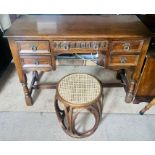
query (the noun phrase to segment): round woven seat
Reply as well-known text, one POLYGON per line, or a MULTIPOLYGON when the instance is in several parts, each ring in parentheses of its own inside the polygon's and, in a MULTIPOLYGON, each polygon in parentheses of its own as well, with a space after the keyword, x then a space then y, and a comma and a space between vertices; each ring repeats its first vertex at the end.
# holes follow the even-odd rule
POLYGON ((97 99, 101 93, 101 86, 98 80, 95 78, 87 74, 72 74, 70 75, 65 77, 59 82, 58 87, 58 92, 61 98, 65 101, 71 104, 78 104, 82 105, 83 104, 88 104, 93 101, 97 99))
POLYGON ((76 73, 65 76, 61 79, 57 85, 55 103, 55 108, 57 116, 62 126, 62 127, 67 134, 73 137, 85 137, 91 135, 97 128, 99 124, 100 118, 101 120, 102 110, 102 88, 100 82, 94 77, 88 74, 76 73), (81 133, 75 129, 75 121, 81 109, 87 110, 88 111, 93 114, 93 115, 95 119, 95 123, 93 127, 89 130, 81 133))

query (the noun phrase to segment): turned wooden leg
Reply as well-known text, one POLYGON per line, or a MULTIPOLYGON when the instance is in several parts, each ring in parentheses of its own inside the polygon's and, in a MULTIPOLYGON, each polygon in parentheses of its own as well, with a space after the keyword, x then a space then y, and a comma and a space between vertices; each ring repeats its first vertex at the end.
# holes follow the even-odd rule
POLYGON ((29 90, 29 95, 31 95, 34 88, 34 85, 37 80, 38 83, 39 79, 39 76, 37 71, 34 71, 32 75, 33 75, 32 78, 32 79, 29 90))
POLYGON ((139 112, 140 114, 141 115, 142 115, 153 106, 155 105, 155 98, 147 105, 139 112))
POLYGON ((34 71, 33 73, 35 77, 35 80, 38 81, 39 81, 39 76, 37 71, 34 71))
POLYGON ((125 102, 130 103, 131 103, 134 97, 133 93, 134 91, 135 86, 135 82, 133 80, 130 84, 129 89, 127 93, 125 98, 125 102))
POLYGON ((123 79, 121 78, 121 74, 123 74, 123 70, 118 70, 116 75, 116 79, 119 80, 123 79))
POLYGON ((33 105, 32 100, 32 98, 29 91, 27 84, 27 78, 26 74, 24 74, 25 78, 25 82, 23 83, 22 84, 24 92, 26 104, 29 106, 32 106, 33 105))

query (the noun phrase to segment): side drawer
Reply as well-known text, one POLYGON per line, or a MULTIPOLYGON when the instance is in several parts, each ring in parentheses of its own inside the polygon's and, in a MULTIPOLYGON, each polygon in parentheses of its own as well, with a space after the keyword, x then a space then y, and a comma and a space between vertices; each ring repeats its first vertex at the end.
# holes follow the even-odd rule
POLYGON ((24 54, 28 53, 28 54, 30 53, 37 54, 44 53, 42 54, 50 53, 50 46, 48 41, 16 41, 18 49, 20 53, 20 54, 24 54))
POLYGON ((115 65, 122 66, 136 66, 138 61, 139 56, 137 55, 112 55, 110 58, 110 66, 117 66, 115 65))
POLYGON ((51 56, 21 56, 20 59, 21 57, 21 61, 23 68, 31 67, 29 68, 34 67, 32 68, 36 67, 34 68, 44 67, 42 68, 47 67, 51 67, 52 65, 52 63, 51 56))
POLYGON ((143 41, 141 40, 137 40, 135 41, 113 41, 111 47, 111 53, 121 53, 121 52, 129 54, 127 53, 136 53, 141 52, 141 49, 143 45, 143 41))

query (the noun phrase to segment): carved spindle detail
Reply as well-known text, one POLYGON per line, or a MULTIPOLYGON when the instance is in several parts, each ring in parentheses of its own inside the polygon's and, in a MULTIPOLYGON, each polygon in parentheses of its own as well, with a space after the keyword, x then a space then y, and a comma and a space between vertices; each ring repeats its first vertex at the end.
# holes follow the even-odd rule
POLYGON ((27 84, 27 76, 25 75, 24 74, 25 78, 25 82, 21 83, 22 84, 25 97, 26 103, 28 106, 32 106, 32 98, 31 98, 29 90, 27 84))

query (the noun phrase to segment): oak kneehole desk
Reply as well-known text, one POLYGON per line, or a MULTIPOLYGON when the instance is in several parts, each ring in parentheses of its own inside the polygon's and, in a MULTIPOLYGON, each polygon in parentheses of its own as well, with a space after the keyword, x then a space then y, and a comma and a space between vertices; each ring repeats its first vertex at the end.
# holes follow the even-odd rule
POLYGON ((28 105, 32 105, 32 90, 36 88, 55 88, 55 84, 37 84, 34 82, 39 80, 38 75, 38 71, 48 72, 46 71, 56 70, 56 57, 61 54, 82 53, 98 53, 97 64, 108 69, 117 70, 118 72, 117 78, 121 79, 122 84, 125 88, 126 94, 125 101, 129 103, 133 101, 137 88, 137 83, 140 77, 140 74, 146 53, 149 45, 151 34, 148 30, 135 15, 23 15, 14 22, 9 30, 7 30, 4 37, 7 37, 9 42, 17 72, 24 91, 26 103, 28 105), (33 71, 33 76, 30 88, 28 88, 26 75, 27 71, 33 71))

